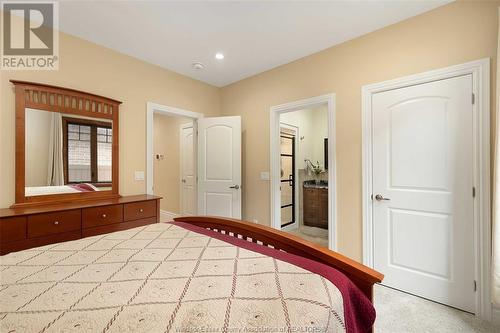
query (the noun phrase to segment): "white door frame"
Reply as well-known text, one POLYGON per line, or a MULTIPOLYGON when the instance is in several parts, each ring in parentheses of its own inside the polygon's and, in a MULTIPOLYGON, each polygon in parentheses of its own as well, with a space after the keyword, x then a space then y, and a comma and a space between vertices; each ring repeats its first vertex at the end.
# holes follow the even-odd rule
MULTIPOLYGON (((152 195, 154 194, 153 186, 154 182, 153 177, 154 173, 153 168, 153 116, 155 113, 164 115, 185 117, 193 119, 193 131, 195 134, 196 130, 197 120, 204 118, 203 114, 168 106, 163 105, 151 102, 147 102, 146 137, 146 193, 152 195)), ((196 135, 193 142, 196 151, 196 135)))
POLYGON ((328 196, 329 200, 328 209, 328 239, 329 249, 333 250, 337 250, 337 195, 336 190, 337 186, 336 177, 336 159, 335 110, 335 93, 324 95, 296 101, 275 106, 270 107, 270 180, 271 226, 276 229, 281 230, 281 215, 280 202, 281 202, 280 189, 280 114, 310 108, 324 104, 327 104, 328 114, 328 163, 329 167, 328 180, 329 184, 328 189, 328 196))
MULTIPOLYGON (((179 153, 180 151, 179 164, 180 169, 179 176, 179 193, 181 209, 179 214, 184 215, 184 210, 185 210, 183 198, 184 194, 184 186, 182 181, 183 177, 183 169, 184 165, 182 155, 181 157, 184 141, 183 130, 187 128, 192 128, 193 134, 193 171, 195 179, 197 178, 197 142, 194 140, 197 139, 196 132, 196 124, 193 118, 193 122, 189 123, 180 124, 179 129, 179 144, 180 148, 179 153)), ((198 185, 196 180, 194 182, 194 193, 195 197, 194 200, 197 204, 197 187, 198 185)))
POLYGON ((477 282, 476 303, 476 316, 490 321, 492 312, 490 292, 491 230, 490 203, 490 59, 488 58, 462 64, 387 81, 363 86, 361 90, 362 96, 362 164, 363 182, 362 186, 363 210, 363 264, 373 268, 373 203, 371 198, 372 192, 373 159, 372 146, 372 95, 381 92, 464 75, 471 74, 473 79, 473 92, 475 101, 473 105, 474 118, 473 123, 474 185, 476 192, 474 203, 474 230, 475 278, 477 282))
POLYGON ((299 226, 299 215, 300 211, 299 206, 300 205, 299 200, 300 196, 299 195, 299 188, 298 184, 299 174, 299 167, 298 169, 299 162, 298 158, 299 154, 299 145, 300 135, 299 128, 296 126, 288 124, 284 122, 280 122, 280 129, 284 127, 295 131, 295 135, 296 141, 294 149, 295 167, 294 173, 295 175, 294 183, 295 201, 294 212, 295 210, 295 221, 294 223, 284 227, 281 229, 287 231, 297 229, 299 226))

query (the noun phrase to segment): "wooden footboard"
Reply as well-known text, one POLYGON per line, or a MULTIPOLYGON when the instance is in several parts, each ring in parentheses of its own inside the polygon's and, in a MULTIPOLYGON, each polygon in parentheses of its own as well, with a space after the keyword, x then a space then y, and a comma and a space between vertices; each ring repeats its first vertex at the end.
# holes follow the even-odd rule
POLYGON ((191 216, 189 217, 180 217, 173 219, 176 221, 191 224, 225 234, 268 246, 293 254, 297 255, 323 263, 340 271, 346 275, 372 302, 373 300, 373 285, 382 281, 384 275, 338 253, 317 245, 285 232, 269 227, 245 221, 233 219, 217 217, 197 216, 191 216))

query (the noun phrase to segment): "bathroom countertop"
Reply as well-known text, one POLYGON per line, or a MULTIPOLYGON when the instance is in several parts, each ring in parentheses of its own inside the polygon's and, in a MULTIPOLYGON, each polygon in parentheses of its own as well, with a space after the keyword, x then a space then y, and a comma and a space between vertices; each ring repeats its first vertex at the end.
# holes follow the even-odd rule
POLYGON ((328 182, 326 181, 318 181, 318 182, 314 180, 308 180, 303 182, 303 186, 306 188, 314 188, 327 189, 328 187, 328 182))

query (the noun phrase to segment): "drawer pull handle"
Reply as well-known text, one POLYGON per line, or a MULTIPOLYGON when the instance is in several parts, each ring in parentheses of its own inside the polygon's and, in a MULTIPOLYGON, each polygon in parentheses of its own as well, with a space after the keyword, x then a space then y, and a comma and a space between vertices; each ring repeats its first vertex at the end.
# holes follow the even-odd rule
POLYGON ((55 221, 54 224, 54 225, 58 225, 59 223, 59 221, 55 221))
POLYGON ((108 216, 106 214, 102 214, 102 218, 106 218, 108 216))
POLYGON ((142 209, 139 209, 140 214, 141 213, 145 211, 141 208, 142 209))

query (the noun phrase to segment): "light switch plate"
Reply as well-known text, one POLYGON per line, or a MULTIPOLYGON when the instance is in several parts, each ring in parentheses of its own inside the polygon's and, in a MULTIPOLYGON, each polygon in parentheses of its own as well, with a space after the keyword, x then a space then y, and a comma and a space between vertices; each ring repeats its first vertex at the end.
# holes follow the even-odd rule
POLYGON ((144 181, 145 178, 144 171, 135 171, 134 175, 134 179, 137 181, 144 181))
POLYGON ((263 171, 265 172, 260 172, 260 179, 263 180, 270 180, 270 173, 267 171, 263 171))

